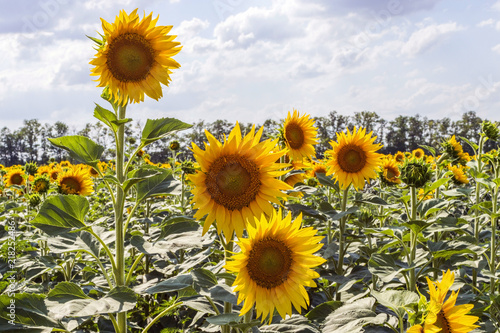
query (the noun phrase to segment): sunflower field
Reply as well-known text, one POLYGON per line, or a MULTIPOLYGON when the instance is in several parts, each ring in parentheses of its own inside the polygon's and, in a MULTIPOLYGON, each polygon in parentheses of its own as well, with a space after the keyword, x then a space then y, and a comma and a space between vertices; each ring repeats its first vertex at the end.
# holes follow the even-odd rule
POLYGON ((206 131, 203 147, 192 142, 193 160, 180 158, 178 141, 170 141, 171 159, 153 164, 147 154, 149 144, 168 141, 174 133, 191 128, 190 123, 172 118, 148 119, 134 145, 127 144, 125 126, 133 120, 126 111, 147 96, 158 101, 179 65, 173 58, 182 48, 169 32, 172 26, 159 26, 151 14, 142 18, 135 12, 121 11, 112 24, 102 19, 102 35, 94 40, 97 52, 90 63, 107 106, 95 105, 94 116, 113 133, 115 153, 113 160, 103 160, 104 147, 85 136, 72 135, 48 139, 52 145, 68 153, 72 159, 43 165, 31 162, 24 165, 0 166, 0 304, 0 331, 5 332, 241 332, 434 332, 500 332, 500 262, 497 218, 500 183, 500 155, 496 150, 484 151, 485 144, 500 140, 499 124, 483 121, 479 141, 452 136, 436 147, 422 146, 416 150, 389 155, 381 154, 377 137, 363 128, 347 128, 330 140, 324 159, 315 157, 318 133, 313 117, 293 109, 284 116, 278 132, 264 137, 262 127, 243 131, 237 121, 231 131, 218 138, 206 131), (465 153, 463 144, 469 146, 475 154, 465 153))

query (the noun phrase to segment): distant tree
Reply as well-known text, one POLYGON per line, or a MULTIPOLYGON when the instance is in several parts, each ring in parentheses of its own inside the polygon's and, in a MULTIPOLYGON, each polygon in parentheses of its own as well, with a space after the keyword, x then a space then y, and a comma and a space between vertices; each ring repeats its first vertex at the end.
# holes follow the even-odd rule
POLYGON ((38 149, 40 145, 39 141, 40 139, 41 125, 37 119, 24 120, 24 126, 20 128, 19 133, 21 137, 23 147, 22 158, 23 162, 31 161, 35 162, 38 161, 38 149))
POLYGON ((400 116, 389 122, 389 127, 386 133, 386 143, 385 147, 384 152, 393 154, 399 151, 406 151, 408 146, 409 119, 407 116, 400 116))

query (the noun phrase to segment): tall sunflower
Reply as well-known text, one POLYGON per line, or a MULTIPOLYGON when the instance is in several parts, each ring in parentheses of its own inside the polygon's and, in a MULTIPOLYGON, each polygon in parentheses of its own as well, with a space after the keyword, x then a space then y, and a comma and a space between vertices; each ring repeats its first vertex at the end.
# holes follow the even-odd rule
POLYGON ((279 170, 288 165, 274 162, 285 154, 285 150, 270 153, 276 146, 278 139, 259 142, 263 132, 263 127, 255 134, 255 127, 243 138, 238 122, 223 143, 219 142, 211 133, 205 131, 209 144, 205 144, 205 151, 193 143, 192 151, 202 170, 188 177, 193 183, 194 187, 192 191, 194 208, 198 210, 193 217, 200 219, 207 214, 204 224, 203 234, 207 232, 211 224, 215 221, 219 235, 222 231, 227 238, 231 237, 235 229, 237 237, 241 237, 247 222, 254 223, 254 216, 260 217, 263 212, 269 215, 272 211, 272 206, 270 202, 279 203, 278 197, 287 198, 280 190, 292 189, 289 185, 275 178, 288 172, 279 170))
POLYGON ((85 196, 93 193, 93 183, 91 179, 87 169, 79 167, 73 166, 64 171, 59 174, 57 179, 59 191, 62 194, 73 194, 85 196))
POLYGON ((98 52, 90 63, 95 66, 91 71, 93 76, 100 76, 96 81, 99 81, 98 87, 109 87, 109 92, 115 103, 124 105, 129 101, 136 103, 144 101, 144 93, 153 99, 157 100, 162 97, 162 89, 160 83, 169 86, 171 69, 181 67, 172 57, 181 50, 180 43, 173 41, 176 36, 168 34, 173 26, 155 26, 159 18, 153 19, 151 14, 140 20, 136 9, 128 15, 123 9, 112 25, 101 18, 104 33, 103 41, 98 41, 99 47, 98 52))
POLYGON ((315 157, 315 150, 313 146, 318 143, 316 138, 317 134, 317 128, 314 127, 314 121, 307 113, 301 116, 297 110, 293 110, 293 115, 289 112, 283 126, 283 134, 286 145, 289 150, 288 153, 292 160, 297 161, 302 161, 303 158, 308 158, 315 157))
POLYGON ((23 169, 16 167, 12 167, 10 168, 9 168, 7 173, 5 176, 5 183, 6 187, 9 187, 13 185, 24 185, 26 184, 25 173, 23 169))
POLYGON ((244 301, 240 315, 247 313, 255 303, 257 317, 262 317, 263 322, 269 315, 271 321, 275 307, 282 318, 292 314, 292 304, 299 313, 309 302, 309 298, 304 286, 317 287, 313 279, 318 278, 319 274, 311 269, 326 261, 322 258, 312 254, 322 247, 321 236, 316 236, 316 231, 311 227, 300 229, 302 218, 301 214, 292 222, 290 211, 284 219, 281 211, 274 211, 269 219, 262 215, 260 219, 255 218, 256 227, 248 226, 248 239, 242 239, 238 242, 241 252, 231 257, 231 260, 226 263, 225 268, 229 271, 238 273, 233 285, 237 287, 233 290, 238 292, 238 304, 244 301))
POLYGON ((377 177, 377 173, 382 163, 383 154, 375 153, 383 146, 380 144, 373 144, 377 137, 372 137, 372 132, 366 135, 366 129, 357 129, 355 126, 352 134, 347 128, 347 135, 345 132, 337 133, 338 142, 331 141, 332 150, 325 151, 331 156, 330 161, 326 163, 330 167, 326 175, 332 175, 339 182, 341 189, 345 189, 352 183, 356 189, 364 188, 365 180, 377 177))

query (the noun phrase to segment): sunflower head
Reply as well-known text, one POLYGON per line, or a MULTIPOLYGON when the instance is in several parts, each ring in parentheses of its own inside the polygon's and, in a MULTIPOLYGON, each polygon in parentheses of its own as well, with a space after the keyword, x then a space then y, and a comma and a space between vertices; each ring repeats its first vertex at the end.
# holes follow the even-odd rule
POLYGON ((101 19, 104 33, 102 41, 92 38, 99 46, 98 52, 89 64, 95 65, 91 75, 98 76, 99 87, 108 87, 109 99, 120 105, 125 105, 128 101, 136 103, 144 101, 144 94, 156 100, 162 97, 162 89, 160 83, 169 86, 171 69, 181 67, 172 57, 180 51, 179 42, 174 41, 176 36, 168 34, 173 26, 156 26, 159 17, 153 19, 152 13, 140 19, 136 9, 128 15, 123 9, 112 24, 101 19))
POLYGON ((290 211, 283 219, 281 211, 271 213, 269 218, 263 216, 259 219, 255 217, 255 227, 248 225, 248 238, 238 240, 241 252, 231 257, 232 260, 228 260, 225 267, 228 271, 238 273, 233 285, 235 292, 239 292, 238 303, 244 302, 240 315, 247 313, 255 303, 256 314, 264 321, 269 315, 271 320, 275 308, 282 317, 292 314, 292 305, 300 313, 302 308, 306 308, 309 301, 308 295, 304 287, 316 287, 314 279, 320 276, 312 268, 322 264, 325 260, 312 254, 322 247, 320 241, 322 237, 316 236, 316 231, 311 227, 300 229, 302 218, 300 214, 293 222, 290 211))
POLYGON ((48 177, 44 175, 45 176, 37 176, 34 180, 32 186, 33 191, 37 193, 42 194, 47 193, 50 187, 50 181, 48 177))
POLYGON ((463 166, 449 164, 447 169, 451 171, 453 176, 452 175, 453 182, 457 185, 461 185, 470 183, 469 182, 469 178, 468 180, 466 173, 465 175, 465 170, 463 166))
POLYGON ((5 184, 8 188, 9 187, 13 185, 24 185, 26 184, 25 173, 20 167, 11 167, 4 177, 5 177, 5 184))
POLYGON ((399 168, 396 161, 396 160, 390 157, 385 157, 387 158, 383 159, 382 169, 379 173, 379 176, 381 181, 384 185, 391 186, 402 183, 401 182, 400 178, 399 180, 400 172, 399 168))
POLYGON ((482 122, 481 127, 482 133, 489 139, 494 141, 498 141, 500 137, 500 131, 498 127, 498 123, 493 123, 487 120, 486 120, 482 122))
POLYGON ((276 148, 278 139, 259 142, 263 132, 263 127, 256 134, 254 126, 247 135, 242 137, 238 122, 235 127, 221 144, 209 131, 205 131, 209 144, 205 144, 205 151, 193 143, 193 154, 201 169, 195 174, 187 176, 189 180, 193 182, 193 198, 194 208, 198 209, 194 217, 200 219, 206 215, 203 234, 207 231, 210 225, 215 221, 218 233, 223 232, 227 238, 231 237, 234 230, 239 239, 242 235, 247 222, 254 223, 254 216, 259 217, 263 212, 269 214, 273 211, 271 202, 279 204, 279 197, 286 199, 287 195, 280 190, 292 189, 289 185, 275 178, 287 173, 287 170, 280 170, 289 165, 274 162, 285 154, 285 150, 271 151, 276 148))
POLYGON ((412 156, 418 159, 423 158, 425 155, 425 153, 422 148, 418 148, 412 151, 412 156))
POLYGON ((288 154, 293 161, 302 161, 304 158, 309 159, 316 156, 314 146, 318 143, 316 138, 317 134, 317 129, 314 125, 314 121, 307 113, 301 116, 297 110, 293 110, 293 115, 289 112, 282 129, 283 135, 283 139, 288 149, 288 154))
POLYGON ((87 169, 74 166, 60 173, 57 180, 59 193, 68 195, 73 194, 85 196, 93 193, 93 183, 91 179, 87 169))
POLYGON ((365 180, 372 179, 377 177, 377 173, 382 163, 382 154, 376 153, 383 145, 373 143, 377 137, 372 137, 372 132, 366 135, 366 129, 355 129, 351 132, 347 128, 347 132, 337 133, 338 142, 331 141, 332 150, 327 151, 332 159, 326 164, 330 167, 326 176, 333 174, 333 178, 339 182, 341 189, 346 189, 351 183, 357 189, 362 189, 365 184, 365 180))
POLYGON ((175 141, 170 142, 169 146, 170 150, 174 151, 174 152, 179 150, 180 148, 180 144, 177 140, 173 140, 175 141))
POLYGON ((27 162, 24 167, 26 174, 31 175, 29 176, 34 176, 37 172, 38 171, 38 167, 36 162, 27 162))
POLYGON ((41 202, 42 200, 39 194, 38 193, 34 193, 29 196, 29 206, 33 208, 34 207, 38 206, 41 202))
POLYGON ((404 163, 400 168, 401 175, 400 176, 401 181, 410 186, 418 188, 424 187, 424 185, 432 179, 432 174, 431 165, 422 159, 412 158, 414 159, 407 159, 404 163))
POLYGON ((394 158, 396 162, 396 163, 400 164, 404 163, 404 162, 406 158, 406 156, 404 152, 402 152, 398 151, 394 156, 394 158))

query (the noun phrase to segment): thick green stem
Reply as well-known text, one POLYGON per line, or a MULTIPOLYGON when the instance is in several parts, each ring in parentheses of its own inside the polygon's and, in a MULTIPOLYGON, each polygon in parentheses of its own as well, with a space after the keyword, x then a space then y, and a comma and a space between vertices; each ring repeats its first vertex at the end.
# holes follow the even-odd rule
MULTIPOLYGON (((336 274, 340 276, 344 274, 343 265, 346 247, 345 242, 345 233, 347 216, 345 215, 340 219, 339 230, 339 253, 338 262, 336 270, 336 274)), ((344 212, 346 211, 348 195, 350 185, 348 185, 346 189, 343 190, 343 194, 341 202, 341 211, 344 212)), ((341 297, 340 293, 336 292, 336 301, 340 301, 341 297)))
MULTIPOLYGON (((184 171, 181 171, 181 211, 184 215, 185 195, 185 180, 184 182, 185 175, 184 171)), ((175 159, 174 162, 175 164, 175 159)))
MULTIPOLYGON (((491 229, 491 233, 490 250, 491 251, 490 258, 490 273, 495 277, 496 271, 496 236, 497 222, 496 224, 497 217, 495 216, 497 212, 498 194, 499 187, 495 185, 495 189, 493 194, 492 203, 491 229)), ((490 277, 490 292, 492 296, 495 292, 495 287, 496 279, 493 277, 490 277)), ((495 179, 499 178, 498 177, 498 167, 494 165, 495 169, 495 179)))
MULTIPOLYGON (((415 260, 416 255, 417 235, 414 231, 410 229, 410 257, 409 264, 410 268, 409 275, 409 290, 415 292, 416 290, 416 282, 415 267, 411 267, 415 260)), ((410 214, 411 212, 410 222, 417 220, 417 194, 416 189, 413 185, 411 188, 410 186, 411 194, 411 207, 410 214)))
MULTIPOLYGON (((225 249, 224 254, 225 252, 225 261, 227 264, 227 261, 230 257, 233 250, 233 246, 234 232, 223 244, 225 249)), ((229 302, 224 302, 224 312, 225 314, 232 313, 232 304, 229 302)), ((230 333, 231 329, 232 328, 228 325, 222 325, 221 328, 221 332, 224 333, 230 333)), ((226 283, 229 287, 230 281, 226 278, 226 283)), ((220 236, 221 240, 222 240, 224 236, 220 236)))
MULTIPOLYGON (((117 185, 116 190, 116 201, 114 209, 115 211, 115 235, 116 239, 115 243, 116 251, 116 260, 115 280, 117 286, 125 286, 125 264, 124 241, 124 231, 123 211, 125 199, 125 194, 121 185, 125 181, 124 164, 124 155, 125 139, 124 141, 125 124, 119 124, 117 131, 116 154, 116 176, 120 185, 117 185)), ((127 333, 127 312, 122 312, 117 315, 119 329, 119 333, 127 333)), ((119 106, 118 111, 118 121, 119 121, 125 118, 126 110, 126 106, 119 106)))
MULTIPOLYGON (((481 136, 479 146, 478 152, 476 157, 477 163, 477 178, 479 175, 482 171, 482 154, 484 142, 484 136, 481 136)), ((480 221, 479 217, 480 211, 478 207, 475 212, 474 233, 474 237, 478 245, 479 243, 480 221)), ((481 183, 476 181, 475 198, 476 199, 475 204, 478 205, 480 201, 480 195, 481 183)), ((472 286, 476 289, 477 287, 477 269, 473 267, 472 286)), ((473 259, 474 261, 477 260, 478 256, 477 254, 474 254, 473 259)))

